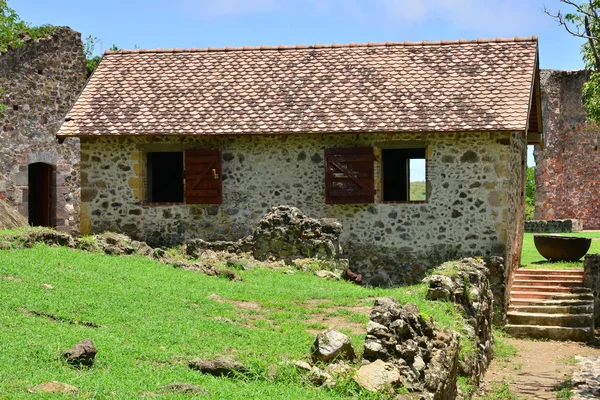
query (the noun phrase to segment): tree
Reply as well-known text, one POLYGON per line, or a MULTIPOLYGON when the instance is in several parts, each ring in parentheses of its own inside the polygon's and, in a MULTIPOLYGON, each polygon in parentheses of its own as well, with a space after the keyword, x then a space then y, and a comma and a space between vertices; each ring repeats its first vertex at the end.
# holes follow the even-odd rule
POLYGON ((555 13, 553 13, 544 7, 544 12, 548 15, 552 17, 572 35, 586 40, 582 46, 582 56, 586 69, 590 71, 590 78, 584 85, 582 95, 583 103, 587 107, 588 119, 600 125, 600 22, 600 0, 590 0, 577 2, 570 0, 559 0, 572 8, 572 12, 564 13, 559 10, 555 13))
MULTIPOLYGON (((94 55, 94 51, 97 44, 101 44, 101 40, 96 37, 90 36, 86 37, 84 44, 84 51, 86 58, 87 69, 87 73, 88 79, 97 67, 100 62, 102 57, 99 55, 94 55)), ((116 51, 121 50, 114 43, 109 50, 116 51)))
POLYGON ((29 37, 34 39, 46 36, 52 32, 52 27, 48 25, 45 25, 37 27, 23 21, 14 10, 9 7, 6 0, 0 0, 0 52, 4 52, 11 47, 18 47, 22 46, 26 37, 29 37))
POLYGON ((526 173, 526 180, 525 203, 525 212, 526 214, 525 219, 528 220, 533 220, 535 212, 535 167, 528 167, 526 173))

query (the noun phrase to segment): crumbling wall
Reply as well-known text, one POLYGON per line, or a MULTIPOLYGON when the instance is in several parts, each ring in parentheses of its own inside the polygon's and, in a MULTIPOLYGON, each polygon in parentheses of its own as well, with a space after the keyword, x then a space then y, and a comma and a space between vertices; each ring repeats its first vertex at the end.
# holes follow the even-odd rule
POLYGON ((3 91, 0 95, 0 103, 5 104, 5 111, 0 117, 0 196, 16 208, 26 219, 29 214, 28 175, 29 165, 41 162, 52 166, 54 175, 53 190, 55 208, 54 223, 59 230, 77 231, 79 226, 79 140, 72 138, 59 145, 55 136, 67 112, 84 86, 86 75, 85 58, 80 34, 66 27, 56 27, 48 37, 34 40, 26 39, 23 47, 11 49, 0 55, 0 87, 3 91))
POLYGON ((595 124, 586 122, 586 111, 581 98, 582 87, 588 77, 588 71, 573 71, 541 70, 542 103, 544 138, 543 148, 537 146, 534 154, 536 162, 536 188, 535 219, 540 220, 565 219, 582 219, 584 229, 600 229, 600 205, 597 200, 600 196, 600 152, 598 148, 600 140, 599 129, 595 124))

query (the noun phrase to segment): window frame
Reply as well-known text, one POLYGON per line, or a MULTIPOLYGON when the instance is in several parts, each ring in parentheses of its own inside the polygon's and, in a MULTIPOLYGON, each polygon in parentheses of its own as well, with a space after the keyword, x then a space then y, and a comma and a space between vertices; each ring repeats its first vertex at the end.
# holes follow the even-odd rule
MULTIPOLYGON (((426 144, 422 144, 407 146, 397 145, 383 146, 378 148, 379 155, 378 160, 379 165, 377 169, 379 177, 378 182, 378 194, 377 198, 379 203, 386 204, 424 204, 429 202, 431 192, 430 188, 429 173, 430 147, 426 144), (407 162, 413 159, 425 159, 425 200, 385 200, 385 180, 384 151, 396 150, 410 152, 410 151, 423 150, 424 155, 423 158, 419 157, 406 157, 407 162)), ((406 180, 408 185, 407 190, 407 197, 410 198, 410 169, 404 172, 407 174, 406 180)))

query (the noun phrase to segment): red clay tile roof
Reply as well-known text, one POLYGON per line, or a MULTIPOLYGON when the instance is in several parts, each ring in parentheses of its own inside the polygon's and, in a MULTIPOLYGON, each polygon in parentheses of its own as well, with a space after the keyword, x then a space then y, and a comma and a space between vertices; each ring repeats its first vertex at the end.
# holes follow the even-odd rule
POLYGON ((60 129, 58 136, 137 135, 202 135, 303 133, 481 131, 500 130, 525 131, 533 77, 537 67, 537 37, 524 38, 461 41, 381 43, 248 48, 147 50, 107 52, 60 129))

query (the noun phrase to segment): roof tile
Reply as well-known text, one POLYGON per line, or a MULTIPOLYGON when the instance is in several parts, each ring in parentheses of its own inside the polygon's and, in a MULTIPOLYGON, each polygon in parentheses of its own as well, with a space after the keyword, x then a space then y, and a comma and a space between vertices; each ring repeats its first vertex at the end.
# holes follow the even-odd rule
POLYGON ((60 129, 58 136, 117 135, 150 135, 169 132, 181 135, 278 134, 297 132, 388 132, 512 130, 525 130, 531 86, 536 66, 537 37, 512 39, 470 40, 431 42, 395 42, 339 45, 234 47, 199 49, 166 49, 107 52, 60 129))

